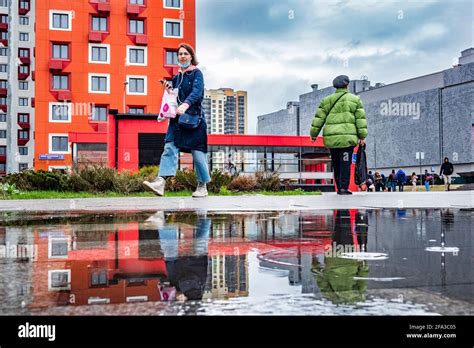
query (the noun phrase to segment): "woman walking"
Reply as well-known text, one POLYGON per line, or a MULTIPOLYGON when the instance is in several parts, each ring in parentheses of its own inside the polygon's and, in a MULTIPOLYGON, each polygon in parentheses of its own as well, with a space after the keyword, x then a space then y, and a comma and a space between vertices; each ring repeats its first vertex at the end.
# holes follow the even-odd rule
POLYGON ((412 186, 412 192, 416 192, 416 188, 418 177, 414 171, 411 176, 412 186))
POLYGON ((164 151, 161 157, 159 173, 156 179, 153 182, 143 181, 145 188, 152 191, 159 196, 163 196, 167 177, 171 177, 175 176, 178 166, 179 151, 192 153, 194 166, 198 181, 198 185, 196 191, 191 195, 194 197, 206 197, 208 194, 206 185, 210 180, 207 156, 207 126, 202 111, 202 103, 204 96, 204 79, 201 70, 197 68, 198 63, 194 49, 189 45, 184 43, 178 46, 178 63, 180 68, 178 74, 174 76, 171 82, 162 80, 162 83, 168 91, 178 88, 178 100, 177 117, 170 119, 165 141, 164 151), (179 119, 182 115, 186 115, 186 119, 190 119, 199 120, 198 127, 190 128, 179 125, 179 119))

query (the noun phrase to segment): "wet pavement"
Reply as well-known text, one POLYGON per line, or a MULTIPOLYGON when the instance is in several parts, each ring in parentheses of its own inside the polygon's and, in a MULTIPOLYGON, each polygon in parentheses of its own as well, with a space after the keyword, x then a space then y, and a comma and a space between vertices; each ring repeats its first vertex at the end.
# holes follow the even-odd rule
POLYGON ((340 209, 311 211, 262 211, 224 213, 197 211, 139 211, 123 213, 66 214, 62 213, 40 214, 3 213, 0 217, 0 314, 15 315, 325 315, 474 315, 474 287, 472 209, 340 209))

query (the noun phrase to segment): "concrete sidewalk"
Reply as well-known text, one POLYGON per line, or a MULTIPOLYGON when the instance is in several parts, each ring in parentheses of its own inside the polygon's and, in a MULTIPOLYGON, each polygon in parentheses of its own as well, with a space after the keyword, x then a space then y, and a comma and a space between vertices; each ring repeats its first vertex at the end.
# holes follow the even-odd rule
POLYGON ((11 211, 52 212, 62 211, 67 212, 93 212, 106 211, 111 212, 145 210, 149 211, 158 210, 195 210, 218 211, 271 211, 296 210, 347 209, 387 208, 450 208, 454 209, 474 207, 474 191, 453 191, 449 192, 414 192, 392 193, 388 192, 372 193, 361 192, 355 193, 351 196, 340 196, 334 193, 324 193, 319 196, 269 196, 259 195, 237 196, 216 196, 204 198, 180 197, 149 197, 111 198, 59 199, 31 200, 6 200, 0 201, 0 211, 6 212, 11 211))

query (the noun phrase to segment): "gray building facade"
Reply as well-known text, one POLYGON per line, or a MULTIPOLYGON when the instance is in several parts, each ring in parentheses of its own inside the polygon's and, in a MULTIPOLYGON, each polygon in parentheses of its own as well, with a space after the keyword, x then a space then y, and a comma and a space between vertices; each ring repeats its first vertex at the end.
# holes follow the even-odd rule
MULTIPOLYGON (((430 171, 438 172, 443 158, 447 155, 455 167, 455 175, 471 177, 474 171, 474 50, 470 48, 461 52, 459 64, 443 71, 387 85, 379 84, 371 86, 368 80, 354 80, 349 88, 351 92, 360 96, 365 106, 369 134, 367 140, 368 169, 381 171, 387 173, 392 169, 402 168, 410 172, 430 171)), ((324 97, 334 92, 334 88, 330 87, 319 90, 313 84, 313 91, 300 96, 299 102, 301 135, 309 135, 310 125, 319 104, 324 97)), ((282 121, 283 110, 258 117, 258 134, 298 135, 289 124, 296 123, 298 119, 287 113, 286 122, 282 121)))

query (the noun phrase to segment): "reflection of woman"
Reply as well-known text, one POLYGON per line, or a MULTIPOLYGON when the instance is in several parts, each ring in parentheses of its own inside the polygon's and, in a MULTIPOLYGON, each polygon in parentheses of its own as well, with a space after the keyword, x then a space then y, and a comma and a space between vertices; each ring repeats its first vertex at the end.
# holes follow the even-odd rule
MULTIPOLYGON (((312 270, 316 277, 317 284, 322 294, 333 303, 338 304, 342 304, 359 302, 365 300, 365 294, 367 287, 367 280, 359 279, 354 279, 354 277, 366 278, 369 272, 368 266, 364 261, 360 261, 340 258, 338 254, 331 257, 324 256, 324 265, 316 259, 313 260, 313 265, 312 270)), ((356 214, 357 222, 354 227, 356 236, 352 232, 353 225, 350 221, 350 214, 348 210, 338 210, 336 215, 333 239, 335 245, 343 245, 344 250, 354 249, 354 243, 356 240, 361 245, 366 245, 367 237, 367 214, 360 213, 356 214)))
POLYGON ((198 181, 198 186, 192 197, 204 197, 208 195, 206 184, 210 181, 207 157, 207 126, 204 118, 202 114, 202 108, 201 104, 204 97, 204 78, 201 70, 197 68, 198 62, 193 48, 187 44, 181 44, 178 49, 178 63, 180 67, 179 74, 173 77, 171 83, 167 81, 162 80, 163 85, 167 90, 178 89, 178 103, 180 104, 177 110, 178 117, 170 120, 165 140, 165 144, 164 151, 161 157, 159 173, 155 181, 151 182, 145 181, 144 186, 159 196, 163 196, 166 182, 164 178, 175 176, 178 166, 178 160, 179 152, 191 152, 193 157, 193 161, 198 181), (178 124, 179 116, 186 113, 200 118, 200 122, 198 127, 194 129, 188 129, 180 128, 178 124))
POLYGON ((203 295, 207 277, 208 259, 208 241, 211 223, 210 219, 203 217, 199 217, 191 238, 179 238, 180 232, 178 224, 166 225, 158 231, 159 233, 161 248, 163 249, 166 266, 168 282, 176 289, 176 298, 179 300, 201 300, 203 295))

